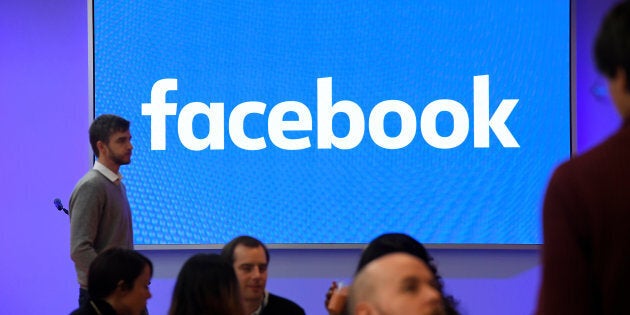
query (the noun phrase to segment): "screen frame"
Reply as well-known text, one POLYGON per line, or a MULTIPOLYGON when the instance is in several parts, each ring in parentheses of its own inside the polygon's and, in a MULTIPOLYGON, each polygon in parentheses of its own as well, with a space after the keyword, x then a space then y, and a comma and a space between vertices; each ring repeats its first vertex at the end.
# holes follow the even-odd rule
MULTIPOLYGON (((569 80, 570 118, 570 158, 574 157, 577 153, 576 81, 576 23, 576 0, 569 0, 569 80)), ((95 47, 94 38, 95 34, 94 23, 94 0, 87 0, 88 4, 87 20, 88 34, 88 95, 89 101, 88 120, 90 125, 95 118, 96 107, 95 92, 95 82, 94 61, 95 47)), ((497 250, 533 250, 542 248, 542 244, 448 244, 423 243, 428 249, 434 249, 497 250)), ((368 243, 267 243, 266 246, 271 249, 363 249, 368 243)), ((224 244, 164 244, 156 245, 134 244, 135 248, 141 250, 192 250, 221 249, 224 244)), ((87 168, 91 168, 95 160, 93 153, 88 150, 86 160, 87 168)))

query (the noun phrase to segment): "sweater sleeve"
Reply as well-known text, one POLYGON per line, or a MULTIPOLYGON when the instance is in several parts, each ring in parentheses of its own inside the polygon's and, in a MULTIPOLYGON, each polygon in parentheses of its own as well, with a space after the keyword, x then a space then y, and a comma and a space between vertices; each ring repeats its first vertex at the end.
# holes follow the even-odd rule
POLYGON ((91 263, 97 255, 94 245, 95 239, 98 234, 100 219, 105 197, 97 182, 89 180, 79 184, 73 193, 70 200, 70 225, 71 229, 70 234, 70 247, 71 257, 74 262, 80 285, 85 288, 87 287, 87 273, 91 263))

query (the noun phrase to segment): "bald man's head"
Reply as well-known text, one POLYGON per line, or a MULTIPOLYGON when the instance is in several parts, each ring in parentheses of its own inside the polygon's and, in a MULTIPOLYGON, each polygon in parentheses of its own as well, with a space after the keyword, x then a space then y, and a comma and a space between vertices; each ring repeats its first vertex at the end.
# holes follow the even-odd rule
POLYGON ((420 315, 444 315, 441 293, 436 288, 436 280, 433 274, 424 262, 416 257, 405 253, 391 253, 375 260, 366 265, 363 269, 355 278, 350 291, 349 310, 350 314, 361 315, 404 315, 409 314, 420 315))

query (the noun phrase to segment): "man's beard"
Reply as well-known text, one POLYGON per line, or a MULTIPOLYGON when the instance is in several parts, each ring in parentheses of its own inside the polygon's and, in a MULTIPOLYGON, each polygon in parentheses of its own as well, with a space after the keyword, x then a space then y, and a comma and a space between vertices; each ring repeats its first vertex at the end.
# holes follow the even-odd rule
POLYGON ((109 159, 113 161, 115 164, 120 165, 125 165, 130 164, 130 157, 129 159, 125 159, 125 156, 127 155, 115 155, 111 149, 110 149, 109 159))
POLYGON ((124 160, 118 157, 114 156, 111 156, 112 160, 118 165, 125 165, 130 164, 130 159, 128 160, 124 160))

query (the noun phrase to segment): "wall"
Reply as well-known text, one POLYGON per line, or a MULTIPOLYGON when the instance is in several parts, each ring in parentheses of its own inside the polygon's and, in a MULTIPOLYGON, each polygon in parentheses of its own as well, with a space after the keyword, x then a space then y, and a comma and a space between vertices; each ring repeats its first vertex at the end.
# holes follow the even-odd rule
MULTIPOLYGON (((87 2, 78 0, 0 1, 0 148, 5 150, 1 155, 2 206, 3 214, 0 220, 0 278, 4 284, 0 288, 0 314, 67 314, 76 306, 78 293, 73 267, 69 257, 69 223, 67 217, 52 206, 52 199, 59 197, 66 202, 75 183, 89 167, 89 149, 87 131, 90 117, 88 109, 87 2)), ((461 301, 461 309, 467 314, 530 314, 534 308, 539 280, 539 250, 488 250, 432 249, 433 254, 446 281, 447 290, 461 301)), ((278 249, 272 251, 269 286, 270 290, 296 300, 311 314, 324 314, 323 300, 327 288, 331 280, 346 280, 352 274, 359 250, 294 250, 278 249)), ((590 61, 590 46, 601 15, 613 1, 581 0, 577 4, 576 80, 577 92, 577 149, 582 151, 597 143, 618 125, 619 120, 605 94, 605 82, 595 74, 590 61)), ((154 296, 148 304, 152 314, 166 314, 174 279, 183 261, 195 251, 191 250, 144 251, 155 262, 155 277, 151 286, 154 296)))

